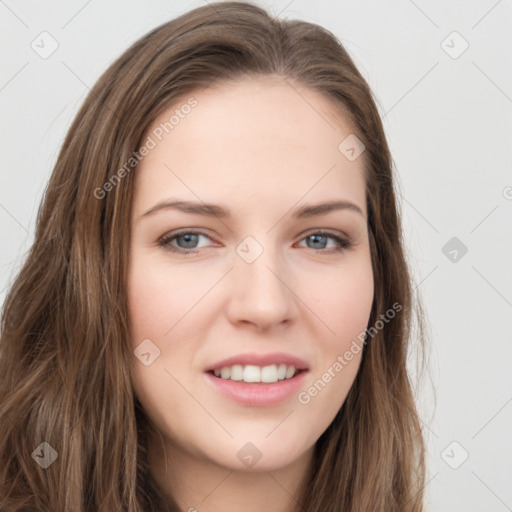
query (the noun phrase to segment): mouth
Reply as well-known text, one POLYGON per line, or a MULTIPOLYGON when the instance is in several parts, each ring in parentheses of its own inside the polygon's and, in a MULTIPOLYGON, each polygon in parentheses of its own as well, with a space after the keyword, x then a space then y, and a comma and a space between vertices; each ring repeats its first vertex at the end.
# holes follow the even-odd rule
POLYGON ((275 405, 288 399, 297 392, 304 382, 304 378, 309 371, 309 365, 303 360, 287 354, 272 354, 266 355, 247 354, 232 357, 216 363, 205 370, 205 378, 209 385, 218 393, 227 398, 245 406, 266 406, 275 405))
POLYGON ((293 365, 282 364, 274 364, 263 366, 237 364, 214 369, 207 372, 215 377, 224 380, 228 380, 237 382, 267 384, 273 384, 278 382, 292 379, 306 370, 297 368, 293 365))

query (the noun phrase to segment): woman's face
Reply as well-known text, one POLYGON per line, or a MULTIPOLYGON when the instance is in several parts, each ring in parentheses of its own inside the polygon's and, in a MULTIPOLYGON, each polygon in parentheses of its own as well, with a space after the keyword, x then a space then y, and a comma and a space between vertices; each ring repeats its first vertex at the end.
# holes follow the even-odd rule
POLYGON ((242 80, 196 92, 176 103, 157 119, 146 134, 147 154, 137 167, 133 208, 128 289, 134 354, 133 381, 136 394, 150 419, 172 449, 179 453, 235 470, 269 470, 283 467, 308 454, 341 407, 357 373, 361 357, 359 334, 367 328, 374 291, 368 235, 363 156, 355 138, 351 126, 334 116, 331 103, 315 91, 268 77, 242 80), (336 202, 336 208, 319 206, 336 202))

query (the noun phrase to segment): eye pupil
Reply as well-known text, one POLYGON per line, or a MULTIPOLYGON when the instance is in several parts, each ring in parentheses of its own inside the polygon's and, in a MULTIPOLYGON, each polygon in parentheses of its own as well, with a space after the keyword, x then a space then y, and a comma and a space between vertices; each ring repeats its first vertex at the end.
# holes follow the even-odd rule
POLYGON ((187 244, 191 244, 192 242, 192 245, 188 245, 182 248, 194 248, 194 243, 197 243, 197 240, 198 234, 188 233, 187 234, 181 235, 176 238, 177 242, 181 239, 185 239, 185 243, 187 244))
MULTIPOLYGON (((323 238, 323 239, 327 238, 323 235, 315 234, 314 235, 310 235, 308 238, 314 242, 316 242, 320 241, 318 240, 323 238)), ((322 249, 325 244, 325 243, 323 244, 319 244, 322 245, 322 249)), ((315 247, 313 248, 317 248, 319 247, 315 247)))

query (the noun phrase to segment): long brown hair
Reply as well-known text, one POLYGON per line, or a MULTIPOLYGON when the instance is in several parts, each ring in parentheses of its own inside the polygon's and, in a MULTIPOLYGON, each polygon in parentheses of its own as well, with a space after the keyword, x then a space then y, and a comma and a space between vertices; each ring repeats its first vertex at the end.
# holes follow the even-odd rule
MULTIPOLYGON (((150 476, 147 454, 147 419, 131 385, 130 323, 127 307, 126 274, 130 231, 129 222, 136 166, 132 160, 150 124, 178 98, 215 83, 253 75, 277 75, 292 85, 307 86, 326 95, 335 110, 350 118, 365 146, 368 226, 376 293, 368 326, 373 326, 394 303, 401 305, 401 312, 367 343, 357 377, 342 408, 317 443, 308 483, 300 499, 301 512, 363 511, 412 512, 422 511, 424 475, 424 444, 406 363, 416 305, 404 252, 400 217, 395 198, 392 161, 372 92, 339 41, 326 29, 304 21, 275 19, 258 6, 245 2, 219 2, 195 9, 156 28, 135 43, 109 67, 90 92, 68 131, 39 210, 34 243, 4 302, 0 348, 0 509, 11 512, 34 510, 115 512, 178 511, 150 476), (36 463, 38 456, 48 467, 36 463)), ((416 338, 423 340, 421 327, 416 338)))

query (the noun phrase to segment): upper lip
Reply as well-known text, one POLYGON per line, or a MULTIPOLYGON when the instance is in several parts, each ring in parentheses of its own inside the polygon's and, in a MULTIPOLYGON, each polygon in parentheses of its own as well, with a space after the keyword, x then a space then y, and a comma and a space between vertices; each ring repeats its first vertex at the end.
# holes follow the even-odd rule
POLYGON ((235 355, 217 362, 209 366, 205 370, 206 372, 235 365, 253 365, 262 367, 274 364, 285 364, 289 366, 294 366, 299 370, 308 370, 308 363, 302 359, 287 353, 276 352, 274 353, 261 354, 255 353, 248 353, 235 355))

